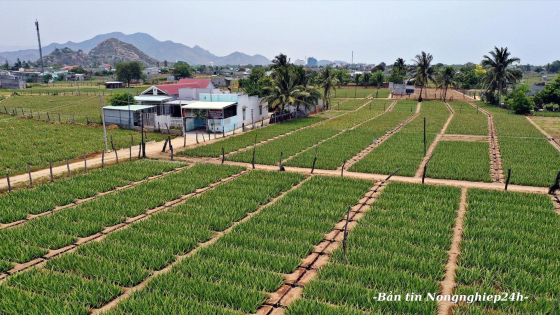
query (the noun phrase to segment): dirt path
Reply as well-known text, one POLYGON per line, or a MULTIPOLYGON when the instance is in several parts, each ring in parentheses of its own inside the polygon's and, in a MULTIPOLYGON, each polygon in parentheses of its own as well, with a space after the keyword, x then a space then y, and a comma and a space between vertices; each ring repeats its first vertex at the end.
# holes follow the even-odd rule
MULTIPOLYGON (((346 130, 342 130, 342 131, 326 139, 320 141, 316 144, 305 149, 287 158, 283 161, 283 165, 284 164, 290 160, 301 154, 318 146, 322 143, 325 142, 342 134, 348 130, 353 130, 362 125, 381 116, 386 113, 390 111, 395 107, 396 101, 395 101, 391 103, 391 104, 387 109, 387 110, 375 116, 355 125, 352 127, 346 130)), ((370 103, 371 102, 367 102, 367 103, 362 106, 364 106, 370 103)))
POLYGON ((77 199, 73 202, 62 206, 58 206, 51 210, 38 214, 31 214, 25 219, 20 220, 9 223, 4 224, 0 223, 0 229, 10 228, 16 226, 21 226, 21 225, 37 218, 52 214, 59 211, 66 209, 75 207, 80 204, 89 201, 97 199, 100 197, 114 193, 124 189, 128 189, 143 183, 152 181, 165 176, 172 173, 176 173, 191 167, 195 164, 193 164, 186 166, 177 168, 171 171, 165 172, 158 175, 152 176, 143 180, 131 182, 127 185, 121 186, 109 191, 99 193, 91 197, 82 199, 77 199))
POLYGON ((543 129, 534 122, 529 116, 525 116, 530 123, 541 132, 541 133, 547 137, 547 139, 553 147, 557 149, 560 153, 560 145, 559 143, 555 141, 555 139, 551 136, 543 129))
MULTIPOLYGON (((454 227, 452 241, 450 250, 448 252, 449 257, 446 266, 446 272, 443 280, 441 283, 441 295, 451 297, 456 286, 456 274, 457 264, 460 253, 460 245, 462 240, 463 230, 463 222, 467 209, 467 189, 463 188, 461 191, 461 199, 456 220, 456 223, 454 227)), ((449 315, 454 304, 450 301, 438 301, 438 315, 449 315)))
POLYGON ((248 213, 245 217, 240 220, 235 222, 225 230, 220 232, 215 232, 214 236, 208 240, 201 242, 194 248, 188 252, 182 255, 176 256, 176 259, 171 264, 160 270, 154 272, 147 278, 136 286, 129 288, 123 288, 124 293, 97 309, 90 310, 90 314, 101 314, 117 306, 122 301, 130 297, 135 292, 144 289, 153 279, 161 274, 167 273, 171 271, 173 266, 179 264, 182 260, 195 254, 201 249, 211 245, 218 241, 220 238, 229 233, 238 225, 245 222, 260 212, 265 208, 270 206, 286 195, 288 193, 298 188, 313 176, 309 176, 302 181, 288 190, 283 192, 265 204, 258 207, 255 211, 248 213))
POLYGON ((436 136, 434 140, 428 149, 424 158, 415 174, 415 177, 422 177, 423 172, 424 168, 430 159, 433 154, 433 152, 435 149, 440 140, 441 140, 454 116, 454 112, 453 111, 447 102, 446 101, 446 106, 447 106, 451 113, 451 114, 440 132, 436 136))
MULTIPOLYGON (((419 102, 417 106, 416 114, 414 114, 396 127, 389 131, 378 139, 376 142, 370 145, 346 162, 345 169, 348 169, 367 155, 386 140, 399 131, 410 122, 416 118, 419 114, 421 103, 419 102)), ((342 169, 342 165, 336 170, 341 171, 342 169)), ((396 100, 392 105, 396 104, 396 100)))
POLYGON ((493 115, 486 110, 479 107, 475 104, 469 102, 467 103, 476 108, 488 116, 489 140, 490 165, 491 169, 491 176, 494 182, 504 183, 504 173, 502 164, 501 153, 499 149, 499 144, 498 137, 493 119, 493 115))
POLYGON ((328 262, 333 251, 341 246, 344 239, 344 232, 348 220, 347 232, 350 232, 357 224, 359 219, 371 208, 371 204, 376 200, 386 185, 386 181, 381 181, 373 186, 355 205, 350 208, 349 215, 345 214, 343 218, 334 226, 334 229, 325 235, 324 239, 314 246, 313 252, 303 259, 298 267, 293 273, 284 275, 284 284, 277 290, 270 294, 269 298, 265 301, 257 311, 256 315, 262 315, 283 314, 286 307, 302 296, 303 288, 312 280, 317 276, 318 270, 325 266, 328 262))
POLYGON ((194 196, 198 195, 223 183, 230 181, 249 171, 245 170, 211 184, 203 188, 198 189, 194 192, 181 196, 178 198, 167 202, 163 205, 146 211, 144 213, 132 218, 128 218, 122 223, 107 227, 102 231, 87 237, 79 238, 74 244, 55 250, 51 250, 46 254, 41 257, 25 263, 18 263, 10 270, 4 273, 0 273, 0 284, 14 274, 28 270, 34 266, 38 267, 43 265, 47 261, 62 254, 75 251, 77 247, 95 240, 101 240, 107 235, 118 230, 125 229, 133 223, 144 219, 156 213, 164 211, 170 208, 183 203, 188 199, 194 196))

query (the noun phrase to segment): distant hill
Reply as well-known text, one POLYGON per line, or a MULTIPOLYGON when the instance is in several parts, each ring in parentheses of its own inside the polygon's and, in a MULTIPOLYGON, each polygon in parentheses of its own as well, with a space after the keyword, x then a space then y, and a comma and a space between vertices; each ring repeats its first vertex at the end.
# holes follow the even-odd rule
MULTIPOLYGON (((138 33, 127 35, 120 32, 111 33, 98 35, 90 39, 78 43, 70 41, 62 44, 57 43, 53 43, 43 47, 43 56, 48 55, 56 49, 69 48, 75 51, 81 50, 87 53, 106 39, 113 38, 125 43, 132 44, 151 58, 162 61, 166 60, 171 62, 180 61, 184 61, 190 64, 207 64, 212 61, 214 65, 237 64, 270 64, 272 61, 261 55, 257 55, 251 56, 240 52, 236 52, 223 57, 217 56, 206 50, 198 46, 191 47, 170 41, 160 41, 149 35, 144 33, 138 33)), ((25 50, 0 52, 0 55, 13 62, 18 58, 22 60, 35 60, 39 59, 39 54, 38 49, 29 49, 25 50)))
POLYGON ((133 45, 125 43, 113 38, 110 38, 103 41, 87 53, 82 50, 75 51, 68 47, 62 48, 63 49, 56 48, 51 53, 44 57, 44 61, 45 65, 75 65, 86 66, 90 64, 98 64, 107 63, 114 64, 123 61, 139 61, 145 65, 154 65, 158 62, 141 51, 133 45))

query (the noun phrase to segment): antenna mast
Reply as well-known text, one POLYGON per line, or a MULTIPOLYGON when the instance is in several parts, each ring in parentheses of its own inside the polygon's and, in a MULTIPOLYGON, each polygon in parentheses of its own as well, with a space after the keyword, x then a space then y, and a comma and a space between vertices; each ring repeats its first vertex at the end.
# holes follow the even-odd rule
POLYGON ((40 57, 41 67, 41 73, 44 73, 44 66, 43 61, 42 50, 40 38, 39 28, 39 24, 37 20, 36 20, 35 24, 37 32, 38 41, 40 57))

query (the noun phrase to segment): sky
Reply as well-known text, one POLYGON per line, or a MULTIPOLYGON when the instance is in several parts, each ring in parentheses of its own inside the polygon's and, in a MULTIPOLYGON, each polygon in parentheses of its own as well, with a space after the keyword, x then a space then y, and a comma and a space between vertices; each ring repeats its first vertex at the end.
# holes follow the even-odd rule
POLYGON ((408 62, 422 51, 432 53, 435 63, 458 64, 469 62, 477 63, 495 46, 508 47, 513 56, 521 58, 523 64, 543 65, 560 58, 560 1, 292 1, 40 1, 0 0, 3 14, 0 20, 0 51, 37 47, 34 19, 40 22, 42 46, 70 41, 79 42, 100 34, 118 31, 128 34, 139 32, 147 33, 159 40, 169 40, 191 46, 197 45, 219 56, 238 51, 248 54, 261 54, 271 59, 280 52, 286 54, 293 61, 311 56, 321 60, 336 60, 351 61, 353 50, 355 63, 393 63, 399 56, 408 62))

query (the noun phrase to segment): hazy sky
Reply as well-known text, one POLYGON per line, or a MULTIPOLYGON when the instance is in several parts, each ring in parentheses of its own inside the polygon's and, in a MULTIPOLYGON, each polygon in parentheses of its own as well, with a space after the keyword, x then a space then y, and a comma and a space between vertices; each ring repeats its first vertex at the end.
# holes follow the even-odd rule
POLYGON ((118 31, 128 34, 139 32, 147 33, 160 40, 170 40, 191 46, 198 45, 221 57, 237 50, 251 55, 261 54, 271 59, 281 51, 293 60, 311 56, 321 59, 350 61, 353 50, 355 62, 377 63, 383 61, 390 64, 399 56, 408 61, 423 50, 434 54, 434 61, 449 64, 481 61, 482 56, 496 46, 508 46, 513 56, 521 58, 522 63, 544 64, 560 58, 560 1, 296 1, 57 1, 0 1, 3 13, 0 22, 0 50, 6 50, 5 46, 25 46, 36 47, 35 18, 40 21, 42 45, 47 45, 53 42, 82 41, 99 34, 118 31))

